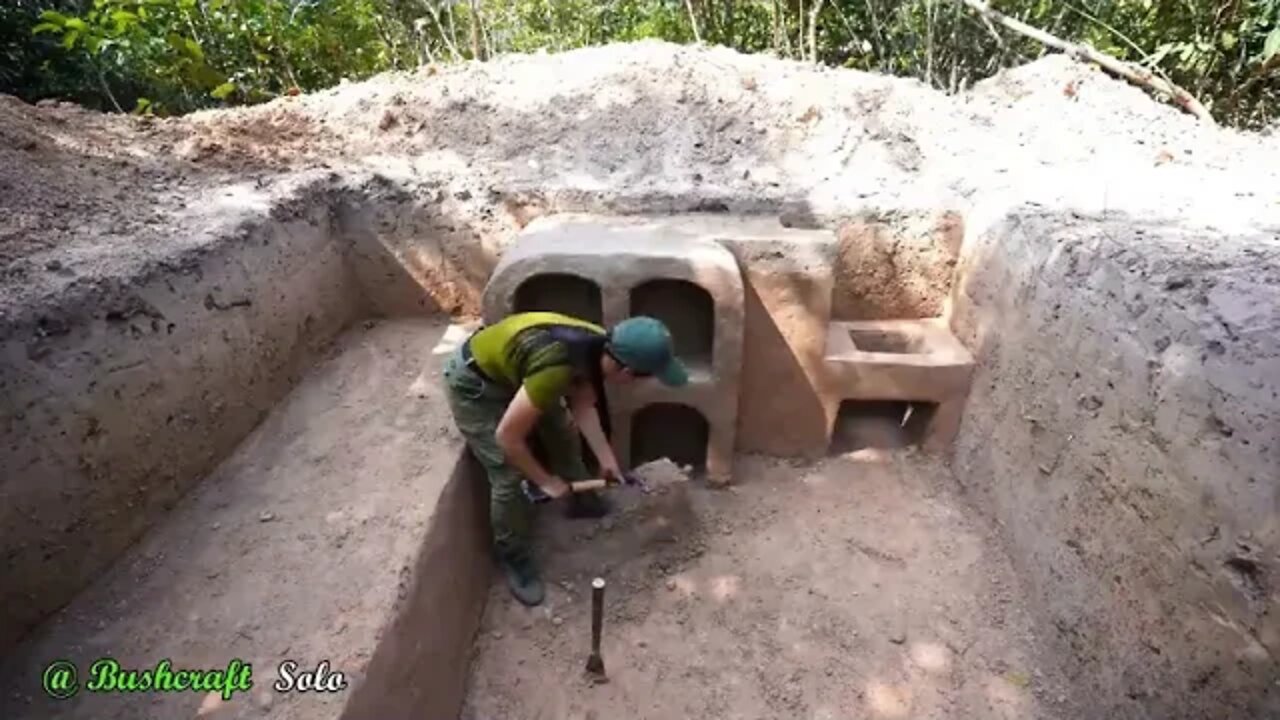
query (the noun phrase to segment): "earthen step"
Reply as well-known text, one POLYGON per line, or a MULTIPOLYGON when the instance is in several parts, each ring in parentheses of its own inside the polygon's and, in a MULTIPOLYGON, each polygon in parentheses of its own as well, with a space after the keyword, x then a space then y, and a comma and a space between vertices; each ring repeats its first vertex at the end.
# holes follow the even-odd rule
POLYGON ((446 326, 438 320, 402 320, 358 328, 341 338, 338 354, 315 369, 226 460, 105 575, 6 658, 0 713, 6 720, 177 718, 249 718, 304 719, 452 717, 460 706, 468 654, 483 607, 489 576, 482 485, 452 426, 438 371, 452 342, 440 342, 446 326), (252 688, 224 699, 209 691, 99 693, 84 689, 93 662, 107 656, 126 669, 149 670, 167 659, 173 671, 251 667, 252 688), (54 701, 42 692, 40 672, 57 658, 76 664, 82 689, 72 700, 54 701), (276 692, 281 663, 295 661, 294 680, 326 663, 337 692, 276 692))

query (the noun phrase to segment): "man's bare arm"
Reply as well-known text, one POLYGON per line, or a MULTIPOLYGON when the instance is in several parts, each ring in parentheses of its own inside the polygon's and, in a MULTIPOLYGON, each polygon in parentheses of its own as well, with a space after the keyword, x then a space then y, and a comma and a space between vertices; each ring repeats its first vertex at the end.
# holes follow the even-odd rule
POLYGON ((599 462, 602 474, 608 479, 611 473, 616 479, 620 479, 621 469, 612 448, 604 434, 598 411, 594 389, 590 385, 584 384, 576 388, 571 398, 571 411, 575 422, 599 462))
POLYGON ((564 480, 547 471, 535 458, 528 445, 527 439, 542 412, 532 403, 525 389, 521 387, 507 409, 499 423, 495 434, 498 443, 504 452, 507 461, 552 497, 557 498, 571 492, 571 488, 564 480))

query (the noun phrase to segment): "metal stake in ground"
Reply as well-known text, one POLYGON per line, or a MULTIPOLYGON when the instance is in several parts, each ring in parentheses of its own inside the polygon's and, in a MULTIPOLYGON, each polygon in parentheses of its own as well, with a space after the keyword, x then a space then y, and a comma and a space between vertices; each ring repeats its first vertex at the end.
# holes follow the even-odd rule
POLYGON ((604 578, 595 578, 592 583, 592 650, 586 665, 586 671, 597 682, 607 681, 603 659, 600 650, 603 616, 603 601, 605 582, 604 578))

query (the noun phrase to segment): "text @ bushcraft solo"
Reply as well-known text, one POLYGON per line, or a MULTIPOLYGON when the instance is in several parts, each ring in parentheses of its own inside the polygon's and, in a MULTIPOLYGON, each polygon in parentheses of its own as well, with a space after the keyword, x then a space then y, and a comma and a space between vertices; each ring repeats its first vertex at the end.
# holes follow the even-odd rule
MULTIPOLYGON (((255 686, 253 665, 239 658, 232 659, 225 667, 196 669, 175 667, 170 659, 162 659, 152 667, 139 669, 125 668, 114 658, 104 657, 90 663, 83 679, 78 665, 66 660, 56 660, 48 664, 43 672, 42 685, 45 693, 54 699, 69 699, 82 692, 127 694, 132 693, 169 692, 219 693, 224 701, 228 701, 238 693, 246 693, 255 686)), ((297 660, 287 659, 276 665, 272 688, 277 692, 341 692, 348 687, 344 672, 333 670, 328 660, 321 661, 313 668, 305 668, 297 660)))

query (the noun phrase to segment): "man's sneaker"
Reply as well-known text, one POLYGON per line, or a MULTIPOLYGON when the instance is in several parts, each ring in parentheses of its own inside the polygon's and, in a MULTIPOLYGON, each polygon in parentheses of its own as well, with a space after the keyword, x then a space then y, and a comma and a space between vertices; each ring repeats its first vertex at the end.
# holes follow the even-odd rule
POLYGON ((545 587, 541 580, 535 563, 530 553, 526 552, 513 552, 500 557, 499 562, 511 593, 523 604, 530 607, 540 605, 545 597, 545 587))
POLYGON ((588 491, 579 493, 574 493, 568 496, 568 501, 565 511, 566 516, 572 519, 597 519, 606 516, 610 511, 610 507, 605 499, 595 491, 588 491))

